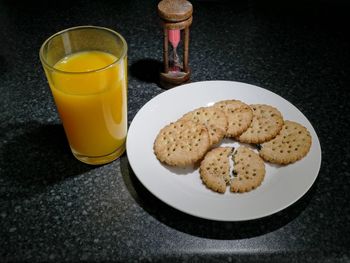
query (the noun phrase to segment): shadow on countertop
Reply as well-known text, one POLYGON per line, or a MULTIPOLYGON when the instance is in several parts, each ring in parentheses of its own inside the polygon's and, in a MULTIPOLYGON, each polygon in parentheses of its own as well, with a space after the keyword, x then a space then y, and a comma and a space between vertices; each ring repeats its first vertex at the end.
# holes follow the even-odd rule
POLYGON ((286 225, 297 217, 305 210, 315 192, 316 184, 299 200, 289 207, 275 214, 260 219, 238 222, 225 222, 203 219, 192 216, 177 210, 171 207, 158 199, 144 187, 136 177, 129 164, 127 157, 123 157, 120 162, 123 179, 127 188, 134 199, 145 211, 161 222, 170 227, 189 234, 201 237, 222 240, 226 239, 235 240, 249 238, 263 235, 276 230, 286 225))
POLYGON ((94 168, 90 166, 82 163, 73 157, 66 139, 63 126, 58 124, 42 124, 34 122, 10 125, 8 125, 6 134, 12 133, 11 139, 5 140, 1 148, 1 179, 3 187, 7 191, 0 191, 0 198, 5 199, 20 198, 34 195, 45 191, 46 187, 57 183, 70 177, 81 174, 94 168))
POLYGON ((146 58, 145 59, 141 59, 137 61, 130 65, 130 75, 136 78, 141 81, 143 81, 149 83, 154 83, 158 85, 159 86, 160 81, 159 77, 162 69, 163 64, 159 61, 154 59, 146 58))

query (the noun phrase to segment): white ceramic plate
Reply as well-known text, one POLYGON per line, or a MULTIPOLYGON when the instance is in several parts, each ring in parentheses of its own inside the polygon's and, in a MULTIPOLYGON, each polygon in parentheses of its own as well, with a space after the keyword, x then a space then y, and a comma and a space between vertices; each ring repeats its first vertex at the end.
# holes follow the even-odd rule
MULTIPOLYGON (((260 87, 237 82, 225 81, 206 81, 183 85, 162 93, 151 100, 137 113, 130 126, 127 139, 127 155, 131 166, 136 176, 146 188, 158 198, 169 205, 181 211, 201 218, 224 221, 237 221, 254 219, 270 215, 279 211, 294 203, 307 192, 314 182, 318 174, 321 163, 321 150, 319 141, 314 129, 306 117, 292 104, 278 95, 260 87), (301 123, 310 131, 312 138, 312 145, 310 151, 306 157, 296 163, 285 166, 277 166, 266 163, 266 176, 261 186, 254 190, 244 194, 231 193, 228 188, 225 194, 218 194, 208 189, 202 184, 198 171, 191 168, 173 168, 162 164, 158 161, 153 153, 153 143, 160 129, 170 122, 175 121, 185 113, 199 107, 211 105, 215 102, 227 99, 238 99, 250 104, 264 103, 278 108, 286 120, 291 120, 301 123)), ((226 139, 221 145, 239 146, 239 143, 226 139)))

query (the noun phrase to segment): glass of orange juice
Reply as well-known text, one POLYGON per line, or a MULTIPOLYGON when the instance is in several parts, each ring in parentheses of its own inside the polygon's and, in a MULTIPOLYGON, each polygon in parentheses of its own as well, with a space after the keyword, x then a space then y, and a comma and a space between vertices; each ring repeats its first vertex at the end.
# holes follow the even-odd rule
POLYGON ((40 50, 40 58, 61 120, 73 154, 80 161, 90 164, 102 164, 110 162, 121 156, 125 150, 125 144, 127 132, 127 43, 119 33, 107 28, 92 26, 80 26, 61 31, 48 38, 43 44, 40 50))

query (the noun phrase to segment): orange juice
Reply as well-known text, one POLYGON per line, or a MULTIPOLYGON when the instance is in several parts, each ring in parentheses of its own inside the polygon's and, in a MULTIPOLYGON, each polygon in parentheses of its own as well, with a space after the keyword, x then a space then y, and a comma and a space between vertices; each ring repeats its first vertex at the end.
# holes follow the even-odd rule
POLYGON ((126 57, 118 61, 116 57, 108 53, 97 51, 82 51, 65 57, 59 61, 54 66, 55 70, 52 74, 47 74, 49 82, 57 108, 73 153, 78 156, 100 157, 108 155, 116 151, 124 151, 127 131, 127 66, 126 57))

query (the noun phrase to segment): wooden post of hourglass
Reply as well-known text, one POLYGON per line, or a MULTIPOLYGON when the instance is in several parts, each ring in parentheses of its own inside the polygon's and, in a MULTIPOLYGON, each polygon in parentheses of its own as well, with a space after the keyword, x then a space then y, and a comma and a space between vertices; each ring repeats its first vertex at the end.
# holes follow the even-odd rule
POLYGON ((192 23, 192 15, 193 11, 192 4, 185 0, 162 0, 158 5, 158 13, 162 20, 162 24, 164 33, 163 52, 163 60, 164 66, 163 71, 160 76, 161 82, 167 87, 175 86, 188 81, 190 77, 189 58, 189 28, 192 23), (177 51, 178 44, 182 44, 183 52, 183 63, 181 63, 177 51), (169 42, 173 53, 169 58, 169 42))

